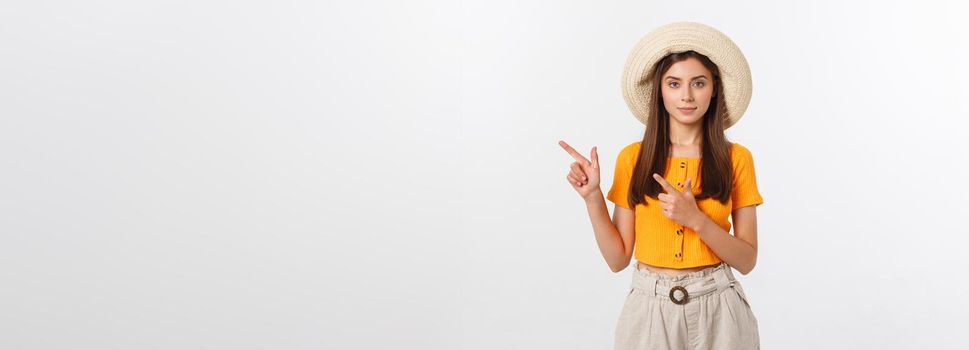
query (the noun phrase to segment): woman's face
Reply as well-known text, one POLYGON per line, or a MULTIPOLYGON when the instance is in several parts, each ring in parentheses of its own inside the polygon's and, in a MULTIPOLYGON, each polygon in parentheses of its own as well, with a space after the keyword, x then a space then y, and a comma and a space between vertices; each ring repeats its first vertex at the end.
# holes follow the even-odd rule
POLYGON ((663 77, 661 90, 665 107, 672 119, 681 124, 692 124, 700 122, 709 107, 713 93, 712 74, 698 59, 692 57, 673 64, 663 77))

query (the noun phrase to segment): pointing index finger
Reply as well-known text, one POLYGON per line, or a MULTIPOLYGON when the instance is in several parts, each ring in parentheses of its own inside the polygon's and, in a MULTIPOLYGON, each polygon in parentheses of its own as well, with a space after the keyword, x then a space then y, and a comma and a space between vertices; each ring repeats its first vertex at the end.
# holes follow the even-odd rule
POLYGON ((674 187, 670 184, 661 176, 655 173, 654 172, 653 177, 653 178, 657 180, 668 194, 672 194, 678 192, 674 187))
POLYGON ((559 145, 569 153, 577 161, 578 161, 586 162, 582 164, 587 164, 589 161, 570 146, 565 142, 563 141, 559 141, 559 145))

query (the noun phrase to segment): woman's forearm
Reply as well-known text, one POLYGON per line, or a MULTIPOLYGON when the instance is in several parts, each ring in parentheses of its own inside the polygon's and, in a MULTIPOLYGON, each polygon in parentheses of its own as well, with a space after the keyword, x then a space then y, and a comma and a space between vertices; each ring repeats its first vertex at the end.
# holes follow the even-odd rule
POLYGON ((702 215, 699 221, 690 227, 699 234, 701 239, 718 257, 729 265, 745 275, 751 271, 756 263, 757 251, 748 243, 730 234, 724 230, 706 215, 702 215))
POLYGON ((626 252, 626 248, 621 236, 616 226, 610 217, 601 191, 597 191, 592 194, 585 200, 596 240, 600 251, 607 264, 613 272, 619 272, 629 265, 631 254, 626 252))

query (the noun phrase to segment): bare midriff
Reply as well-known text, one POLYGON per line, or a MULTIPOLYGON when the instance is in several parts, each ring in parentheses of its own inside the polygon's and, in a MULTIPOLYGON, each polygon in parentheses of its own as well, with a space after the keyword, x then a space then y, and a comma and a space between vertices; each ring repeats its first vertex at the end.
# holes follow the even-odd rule
POLYGON ((707 268, 712 267, 718 266, 719 263, 715 264, 681 269, 668 268, 664 267, 660 267, 649 265, 638 261, 638 265, 642 268, 646 269, 655 273, 668 275, 669 276, 678 276, 693 272, 700 271, 707 268))

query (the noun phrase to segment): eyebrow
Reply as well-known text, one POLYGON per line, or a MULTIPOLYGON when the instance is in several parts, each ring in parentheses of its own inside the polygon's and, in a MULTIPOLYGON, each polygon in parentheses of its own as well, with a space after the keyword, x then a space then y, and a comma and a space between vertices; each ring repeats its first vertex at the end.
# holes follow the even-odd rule
MULTIPOLYGON (((704 75, 701 75, 694 77, 690 80, 694 80, 698 78, 706 78, 706 76, 704 75)), ((680 78, 673 76, 669 76, 665 79, 670 79, 681 80, 680 78)))

